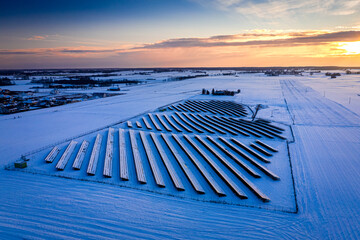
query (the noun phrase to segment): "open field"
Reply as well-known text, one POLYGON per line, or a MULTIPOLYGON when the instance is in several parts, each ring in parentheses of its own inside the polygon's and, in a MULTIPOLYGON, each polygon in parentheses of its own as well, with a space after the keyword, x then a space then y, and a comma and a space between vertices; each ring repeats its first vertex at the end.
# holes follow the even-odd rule
MULTIPOLYGON (((0 187, 0 236, 4 238, 30 238, 73 239, 77 238, 98 239, 122 238, 127 239, 185 238, 190 236, 194 239, 237 239, 241 238, 258 239, 271 238, 280 239, 356 239, 360 234, 360 203, 359 177, 360 139, 360 95, 360 76, 344 75, 333 80, 317 73, 312 76, 283 76, 267 77, 262 74, 242 74, 238 76, 210 76, 180 81, 156 82, 149 84, 129 87, 127 93, 123 95, 0 117, 0 187), (216 144, 226 147, 219 137, 229 141, 234 138, 248 146, 260 138, 253 135, 232 134, 229 127, 229 118, 251 122, 251 113, 258 103, 263 105, 256 118, 270 120, 270 125, 283 128, 281 135, 285 138, 261 136, 261 140, 279 151, 270 156, 264 156, 272 163, 255 162, 277 174, 280 180, 275 181, 252 163, 245 163, 262 177, 254 178, 242 167, 233 163, 236 169, 268 197, 270 201, 262 201, 250 190, 237 181, 234 174, 226 164, 218 165, 220 170, 244 192, 248 199, 242 199, 216 172, 208 161, 220 161, 207 145, 228 161, 228 157, 216 144), (187 156, 172 134, 179 136, 186 147, 216 180, 227 196, 221 198, 187 156), (244 107, 245 116, 231 116, 234 112, 225 112, 219 107, 215 113, 202 111, 207 107, 196 102, 210 100, 232 101, 244 107), (175 159, 162 134, 169 140, 191 171, 205 194, 199 194, 195 186, 175 159), (129 161, 128 181, 122 181, 118 159, 121 155, 120 128, 125 132, 125 153, 129 161), (97 134, 102 136, 98 168, 92 176, 86 173, 97 134), (241 89, 241 93, 234 96, 212 96, 200 95, 202 88, 213 89, 241 89), (56 166, 71 140, 78 142, 63 172, 56 170, 56 166), (71 169, 76 155, 84 139, 90 144, 80 171, 71 169), (19 171, 4 170, 23 154, 30 157, 29 168, 19 171), (139 156, 144 165, 147 184, 140 184, 135 163, 134 149, 139 149, 139 156), (168 158, 185 190, 181 192, 172 177, 158 147, 164 148, 163 154, 168 158), (55 145, 61 150, 53 163, 46 164, 44 159, 55 145), (105 170, 107 151, 113 151, 111 178, 105 170), (148 143, 156 163, 150 161, 141 133, 148 143), (109 129, 114 129, 112 150, 108 150, 109 129), (201 157, 193 146, 191 141, 210 157, 201 157), (163 178, 163 187, 159 187, 161 180, 155 178, 156 167, 163 178), (132 145, 131 133, 139 146, 132 145), (197 107, 199 111, 194 113, 188 110, 197 107), (190 128, 192 132, 188 132, 183 126, 190 128), (146 127, 146 120, 152 129, 146 127)), ((235 151, 229 150, 238 158, 242 158, 235 151)))

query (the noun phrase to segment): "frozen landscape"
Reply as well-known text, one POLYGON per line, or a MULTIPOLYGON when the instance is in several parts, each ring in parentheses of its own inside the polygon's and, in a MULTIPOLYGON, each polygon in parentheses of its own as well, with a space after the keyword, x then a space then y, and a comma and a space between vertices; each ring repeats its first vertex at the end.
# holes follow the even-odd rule
MULTIPOLYGON (((302 76, 292 75, 266 76, 262 73, 244 73, 225 75, 220 71, 205 70, 206 76, 173 81, 175 77, 198 73, 190 72, 156 73, 149 76, 133 75, 126 76, 135 80, 150 78, 146 83, 121 87, 122 95, 0 116, 0 239, 184 239, 358 239, 360 235, 360 170, 358 166, 360 157, 360 75, 346 74, 333 79, 321 73, 304 72, 302 76), (241 89, 240 93, 230 96, 201 95, 202 88, 235 90, 241 89), (14 163, 23 155, 30 159, 25 169, 14 169, 14 163), (60 151, 48 164, 45 160, 55 147, 60 151), (77 155, 83 142, 86 149, 83 157, 77 155), (82 164, 75 167, 75 158, 81 158, 82 164), (92 158, 97 163, 94 169, 89 167, 92 158), (96 152, 97 135, 102 139, 96 152), (125 172, 121 172, 124 161, 128 164, 125 172), (251 117, 260 103, 255 119, 251 117), (69 149, 69 155, 64 154, 69 149)), ((27 89, 29 84, 10 86, 15 90, 27 89)))

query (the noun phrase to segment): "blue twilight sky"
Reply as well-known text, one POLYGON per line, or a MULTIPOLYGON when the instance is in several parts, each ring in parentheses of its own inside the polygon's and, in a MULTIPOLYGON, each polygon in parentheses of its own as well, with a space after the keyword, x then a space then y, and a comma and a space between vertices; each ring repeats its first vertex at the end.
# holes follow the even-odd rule
POLYGON ((14 50, 62 48, 104 48, 121 49, 152 44, 173 39, 194 38, 209 38, 220 35, 233 35, 256 31, 290 32, 331 31, 359 30, 360 22, 360 0, 348 0, 344 1, 326 0, 222 0, 105 0, 101 1, 87 0, 46 0, 18 0, 6 1, 0 0, 0 63, 5 61, 3 57, 15 61, 14 56, 10 59, 8 51, 14 50))
MULTIPOLYGON (((211 33, 211 28, 208 24, 213 24, 219 20, 219 13, 211 9, 206 9, 202 6, 194 2, 179 0, 180 1, 162 0, 111 0, 97 1, 91 0, 87 1, 83 0, 61 0, 43 1, 39 0, 31 1, 18 1, 2 1, 1 7, 0 22, 1 32, 3 36, 23 38, 40 35, 62 35, 77 38, 98 40, 141 42, 154 41, 170 37, 186 37, 198 33, 198 35, 211 33), (218 20, 211 20, 212 16, 218 20)), ((18 47, 17 42, 1 42, 1 47, 18 47)), ((225 23, 222 19, 218 24, 225 23)), ((224 31, 229 31, 226 26, 224 31)))

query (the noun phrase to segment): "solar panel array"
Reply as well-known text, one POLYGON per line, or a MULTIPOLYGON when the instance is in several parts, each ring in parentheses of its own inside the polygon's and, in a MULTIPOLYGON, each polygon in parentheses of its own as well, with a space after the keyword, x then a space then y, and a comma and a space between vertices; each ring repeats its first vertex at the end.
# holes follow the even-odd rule
MULTIPOLYGON (((229 101, 203 100, 187 100, 182 102, 154 112, 148 113, 94 134, 59 145, 52 147, 42 158, 42 163, 51 174, 60 175, 64 172, 75 178, 84 178, 97 181, 102 180, 112 183, 116 182, 120 185, 143 188, 152 191, 170 195, 189 196, 184 193, 189 192, 190 197, 196 199, 196 195, 201 196, 202 200, 226 199, 229 195, 232 203, 240 202, 246 199, 256 199, 264 203, 271 201, 271 194, 266 187, 281 181, 281 176, 276 172, 277 162, 272 166, 274 160, 282 159, 287 153, 280 153, 281 157, 276 157, 280 150, 285 149, 286 129, 265 120, 250 121, 246 106, 229 101)), ((34 167, 41 169, 41 164, 34 167)))

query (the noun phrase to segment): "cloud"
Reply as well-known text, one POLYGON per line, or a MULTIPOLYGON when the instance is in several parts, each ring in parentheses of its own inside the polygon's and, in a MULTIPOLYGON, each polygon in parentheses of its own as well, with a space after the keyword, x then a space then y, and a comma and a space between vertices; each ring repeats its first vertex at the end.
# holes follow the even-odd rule
POLYGON ((98 50, 82 49, 65 49, 61 50, 58 50, 58 52, 65 53, 82 53, 80 54, 89 53, 114 53, 122 50, 120 49, 110 49, 98 50))
POLYGON ((23 49, 9 50, 5 49, 1 50, 0 48, 0 55, 29 55, 33 54, 34 55, 50 55, 69 54, 82 54, 80 55, 87 54, 116 53, 124 50, 122 49, 75 49, 67 48, 38 48, 36 49, 23 49))
POLYGON ((223 11, 231 11, 239 13, 244 16, 251 17, 257 16, 256 17, 265 19, 282 18, 286 16, 293 16, 294 14, 315 13, 320 13, 330 15, 351 15, 360 11, 360 1, 356 0, 346 0, 342 1, 330 0, 319 0, 315 1, 311 0, 274 0, 270 1, 262 0, 191 0, 206 7, 210 6, 223 11))
POLYGON ((321 31, 316 34, 316 32, 298 32, 277 34, 257 33, 233 35, 223 35, 206 38, 185 38, 171 39, 152 44, 148 44, 141 47, 137 47, 132 49, 149 49, 172 48, 208 47, 252 46, 278 46, 282 47, 285 46, 314 45, 325 44, 333 42, 347 42, 360 40, 360 31, 352 31, 326 32, 321 31), (255 37, 255 39, 245 40, 250 37, 255 37), (271 37, 274 39, 265 39, 271 37))
POLYGON ((37 52, 29 51, 23 50, 25 51, 13 50, 0 50, 0 55, 26 55, 37 54, 37 52))
POLYGON ((133 45, 113 45, 98 47, 85 46, 77 47, 67 47, 20 49, 0 49, 0 68, 41 68, 46 67, 50 68, 69 67, 125 67, 187 67, 192 66, 196 67, 223 66, 233 67, 238 66, 311 65, 336 65, 340 64, 352 66, 358 64, 360 60, 360 55, 350 54, 345 50, 339 49, 340 43, 360 42, 360 31, 356 29, 335 31, 316 30, 306 31, 298 31, 264 30, 258 29, 232 35, 218 35, 205 38, 185 38, 169 39, 151 44, 133 45))
POLYGON ((253 30, 244 33, 231 35, 221 35, 211 36, 207 38, 184 38, 170 39, 150 44, 145 44, 135 47, 130 45, 120 46, 123 48, 98 48, 92 47, 90 48, 85 46, 81 47, 67 48, 47 48, 25 49, 16 49, 12 50, 6 49, 0 49, 0 55, 67 55, 72 56, 115 55, 121 53, 158 49, 200 48, 239 47, 245 46, 252 47, 287 47, 306 46, 325 45, 338 42, 345 42, 360 41, 360 31, 353 30, 328 32, 330 31, 293 31, 267 30, 253 30))
POLYGON ((27 40, 36 41, 40 40, 44 40, 48 38, 50 36, 46 35, 43 35, 45 36, 33 36, 29 38, 27 38, 27 40))
POLYGON ((336 1, 330 6, 329 11, 330 11, 332 15, 350 15, 354 14, 358 12, 360 7, 360 1, 356 0, 349 0, 345 1, 336 1))

